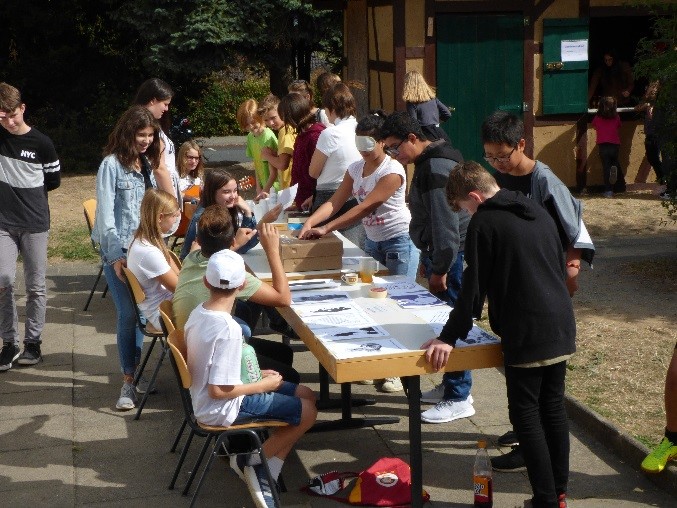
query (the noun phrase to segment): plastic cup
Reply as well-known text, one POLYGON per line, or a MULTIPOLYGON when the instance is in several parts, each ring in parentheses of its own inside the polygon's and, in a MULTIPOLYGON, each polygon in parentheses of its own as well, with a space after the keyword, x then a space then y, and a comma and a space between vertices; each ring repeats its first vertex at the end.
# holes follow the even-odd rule
POLYGON ((379 265, 378 261, 372 258, 362 258, 360 262, 360 267, 359 274, 361 279, 363 283, 373 283, 373 276, 378 270, 379 265))

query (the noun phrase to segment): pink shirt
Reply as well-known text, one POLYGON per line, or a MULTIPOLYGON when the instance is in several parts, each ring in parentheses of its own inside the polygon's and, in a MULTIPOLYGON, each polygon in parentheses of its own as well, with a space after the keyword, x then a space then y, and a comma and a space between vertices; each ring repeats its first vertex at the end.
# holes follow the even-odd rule
POLYGON ((298 184, 298 188, 295 200, 296 206, 300 208, 302 203, 309 197, 313 195, 316 185, 316 179, 309 175, 309 166, 319 137, 325 126, 319 123, 314 123, 302 132, 298 133, 294 145, 292 156, 292 164, 291 185, 298 184))
POLYGON ((604 118, 598 115, 595 115, 592 121, 592 125, 596 131, 596 144, 607 143, 620 145, 620 137, 619 133, 621 125, 620 117, 617 115, 613 118, 604 118))

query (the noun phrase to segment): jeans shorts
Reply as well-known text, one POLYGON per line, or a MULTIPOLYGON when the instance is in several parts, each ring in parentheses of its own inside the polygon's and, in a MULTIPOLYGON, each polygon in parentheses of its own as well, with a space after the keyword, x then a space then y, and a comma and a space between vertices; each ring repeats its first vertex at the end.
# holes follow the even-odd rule
POLYGON ((238 415, 233 423, 234 425, 275 420, 282 421, 295 426, 300 425, 302 409, 301 399, 294 395, 297 384, 284 381, 277 391, 248 395, 243 398, 238 415))

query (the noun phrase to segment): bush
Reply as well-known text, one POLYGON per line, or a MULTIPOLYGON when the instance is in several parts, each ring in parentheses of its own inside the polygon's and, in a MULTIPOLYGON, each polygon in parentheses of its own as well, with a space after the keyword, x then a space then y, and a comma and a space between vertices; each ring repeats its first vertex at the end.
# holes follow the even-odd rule
POLYGON ((200 96, 195 100, 189 100, 189 116, 194 135, 200 137, 232 135, 242 135, 243 133, 237 123, 236 118, 236 112, 241 103, 248 99, 253 98, 259 101, 269 93, 269 84, 267 79, 253 76, 238 80, 231 78, 225 78, 219 74, 214 74, 205 80, 206 85, 200 96))

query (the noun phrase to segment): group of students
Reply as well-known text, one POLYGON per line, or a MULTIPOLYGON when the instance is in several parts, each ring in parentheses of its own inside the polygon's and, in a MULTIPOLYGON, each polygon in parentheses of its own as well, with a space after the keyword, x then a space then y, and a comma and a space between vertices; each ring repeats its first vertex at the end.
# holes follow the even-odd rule
MULTIPOLYGON (((300 233, 301 238, 316 238, 334 230, 362 229, 364 250, 388 267, 390 273, 427 278, 430 290, 454 308, 439 338, 420 345, 434 369, 443 369, 457 339, 465 336, 488 298, 490 327, 502 338, 510 419, 519 448, 506 456, 521 457, 533 489, 533 506, 566 506, 569 442, 564 400, 565 361, 575 352, 575 324, 571 299, 576 291, 581 260, 591 263, 595 250, 583 223, 581 205, 545 163, 528 158, 521 119, 497 110, 481 126, 486 160, 496 171, 494 178, 476 162, 467 162, 445 137, 429 140, 416 114, 373 112, 357 122, 354 101, 347 85, 337 81, 324 92, 322 102, 329 127, 324 126, 307 93, 291 92, 279 101, 269 95, 246 122, 254 138, 261 120, 278 130, 277 146, 262 147, 261 159, 269 163, 267 175, 257 169, 257 198, 262 199, 276 183, 300 184, 295 206, 313 210, 300 233), (406 164, 414 164, 408 208, 405 204, 406 164)), ((97 176, 97 209, 92 238, 100 244, 104 271, 117 312, 117 343, 124 383, 115 406, 122 411, 133 408, 143 384, 133 384, 143 345, 133 306, 123 281, 122 266, 127 266, 136 276, 148 296, 141 309, 150 324, 159 328, 157 307, 163 299, 172 299, 176 327, 185 329, 188 365, 194 380, 191 392, 197 417, 206 424, 221 425, 275 419, 291 424, 275 431, 263 446, 275 479, 292 446, 316 419, 315 398, 292 367, 293 353, 287 345, 250 336, 260 313, 273 307, 290 305, 291 295, 279 253, 279 232, 268 222, 279 213, 279 207, 256 222, 231 175, 216 168, 201 175, 201 150, 190 142, 179 148, 179 161, 158 122, 174 95, 166 83, 153 79, 143 84, 135 102, 119 119, 109 137, 97 176), (176 228, 186 187, 203 184, 200 212, 180 270, 170 255, 165 240, 176 228), (245 271, 241 254, 255 241, 260 242, 271 268, 272 282, 268 285, 245 271), (246 342, 256 353, 260 368, 255 381, 241 379, 241 361, 246 342)), ((33 190, 2 185, 0 191, 18 204, 1 210, 2 252, 21 251, 28 280, 44 278, 46 235, 39 226, 49 218, 44 191, 58 186, 59 164, 52 145, 22 121, 24 106, 15 88, 0 83, 0 156, 15 161, 32 146, 41 148, 38 166, 22 163, 35 174, 35 209, 23 210, 19 194, 33 190), (29 220, 31 225, 15 226, 10 220, 29 220), (44 253, 44 263, 30 261, 44 253)), ((40 328, 44 322, 44 291, 29 289, 25 349, 19 358, 13 296, 3 281, 2 366, 40 361, 40 328)), ((474 414, 470 371, 444 373, 442 383, 420 397, 435 404, 421 415, 426 423, 448 422, 474 414)), ((247 484, 258 506, 270 506, 272 490, 257 459, 241 456, 230 464, 247 484)), ((657 471, 677 452, 670 414, 665 439, 643 467, 657 471)), ((3 278, 15 265, 15 257, 2 256, 3 278)))

